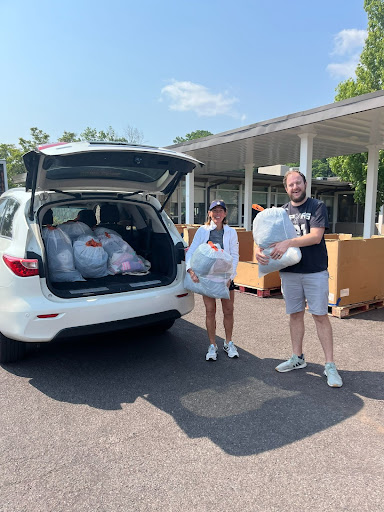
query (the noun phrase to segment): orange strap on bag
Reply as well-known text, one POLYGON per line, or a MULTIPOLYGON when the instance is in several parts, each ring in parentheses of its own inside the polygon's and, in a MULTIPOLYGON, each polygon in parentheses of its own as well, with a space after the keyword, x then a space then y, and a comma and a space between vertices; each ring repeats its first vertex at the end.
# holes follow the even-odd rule
POLYGON ((102 247, 102 244, 99 242, 97 242, 93 239, 90 240, 85 243, 86 246, 98 247, 102 247))
POLYGON ((217 249, 216 245, 214 245, 212 241, 208 241, 208 245, 213 249, 218 252, 218 247, 217 249))
POLYGON ((263 207, 257 204, 252 204, 252 209, 256 210, 257 211, 263 211, 264 209, 263 207))

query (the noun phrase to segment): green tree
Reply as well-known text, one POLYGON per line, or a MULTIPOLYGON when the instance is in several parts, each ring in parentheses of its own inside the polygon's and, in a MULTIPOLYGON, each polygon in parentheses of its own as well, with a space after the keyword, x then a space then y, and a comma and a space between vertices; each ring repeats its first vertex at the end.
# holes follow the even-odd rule
POLYGON ((46 144, 50 141, 50 136, 46 133, 36 127, 32 127, 30 130, 31 135, 31 139, 19 138, 19 144, 21 147, 23 154, 34 149, 40 145, 46 144))
POLYGON ((17 175, 25 172, 25 169, 22 158, 23 152, 21 149, 12 144, 0 144, 0 159, 5 159, 7 167, 8 187, 12 188, 19 185, 16 183, 14 183, 14 179, 17 175))
MULTIPOLYGON (((323 159, 319 159, 313 160, 312 165, 312 176, 313 178, 320 177, 326 177, 335 176, 335 175, 332 171, 329 165, 328 159, 324 158, 323 159)), ((301 165, 298 163, 287 163, 286 165, 290 167, 298 167, 301 165)))
MULTIPOLYGON (((342 82, 337 86, 335 100, 338 101, 363 94, 384 89, 384 0, 364 0, 364 8, 368 16, 368 35, 355 72, 356 78, 350 78, 342 82)), ((354 198, 356 202, 365 203, 365 195, 368 153, 354 155, 334 157, 329 159, 331 170, 345 181, 350 182, 355 190, 354 198)), ((379 208, 384 202, 384 152, 380 150, 379 165, 377 204, 379 208)))
POLYGON ((77 134, 74 132, 72 132, 64 131, 61 137, 59 139, 58 137, 58 142, 77 142, 81 140, 80 138, 77 138, 77 134))
POLYGON ((188 133, 183 137, 178 136, 172 141, 176 144, 180 144, 187 141, 205 137, 212 135, 214 135, 210 132, 205 130, 196 130, 196 131, 189 133, 188 133))

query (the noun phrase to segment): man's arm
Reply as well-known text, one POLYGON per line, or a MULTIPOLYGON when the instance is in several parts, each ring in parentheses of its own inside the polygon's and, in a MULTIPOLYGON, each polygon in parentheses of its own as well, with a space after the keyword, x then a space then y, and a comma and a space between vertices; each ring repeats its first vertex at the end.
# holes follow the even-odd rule
POLYGON ((312 227, 308 234, 273 244, 274 249, 271 253, 271 259, 277 259, 288 250, 289 247, 304 247, 319 244, 322 240, 325 228, 316 227, 312 227))

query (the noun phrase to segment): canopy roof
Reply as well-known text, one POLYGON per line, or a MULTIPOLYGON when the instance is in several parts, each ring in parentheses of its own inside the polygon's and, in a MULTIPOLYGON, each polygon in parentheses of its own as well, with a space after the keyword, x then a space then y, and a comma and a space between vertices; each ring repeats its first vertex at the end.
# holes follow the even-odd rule
POLYGON ((331 104, 253 124, 207 137, 169 146, 169 148, 186 153, 205 163, 205 167, 194 170, 196 176, 228 176, 239 177, 239 170, 244 169, 247 164, 252 164, 257 167, 300 161, 300 133, 312 133, 316 135, 313 141, 313 159, 366 152, 368 144, 384 147, 384 91, 378 91, 331 104))

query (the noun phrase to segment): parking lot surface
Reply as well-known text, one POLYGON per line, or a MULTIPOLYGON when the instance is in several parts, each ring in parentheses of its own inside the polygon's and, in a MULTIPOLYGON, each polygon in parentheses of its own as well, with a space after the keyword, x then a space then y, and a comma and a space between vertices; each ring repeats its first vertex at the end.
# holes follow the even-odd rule
POLYGON ((140 331, 123 332, 44 345, 22 362, 0 366, 0 475, 0 512, 89 511, 292 511, 383 511, 384 439, 384 307, 345 319, 331 318, 335 341, 335 358, 345 385, 341 389, 329 388, 323 375, 323 355, 310 314, 306 318, 305 352, 308 368, 283 374, 274 371, 275 365, 291 355, 288 324, 282 297, 263 298, 236 291, 234 339, 241 357, 231 360, 221 349, 224 333, 219 313, 218 337, 219 355, 217 362, 205 362, 206 341, 204 306, 198 295, 194 311, 176 323, 166 334, 156 336, 140 331))

